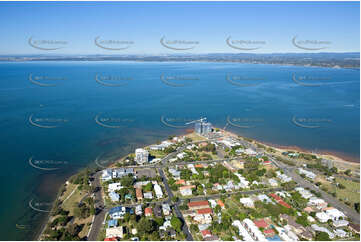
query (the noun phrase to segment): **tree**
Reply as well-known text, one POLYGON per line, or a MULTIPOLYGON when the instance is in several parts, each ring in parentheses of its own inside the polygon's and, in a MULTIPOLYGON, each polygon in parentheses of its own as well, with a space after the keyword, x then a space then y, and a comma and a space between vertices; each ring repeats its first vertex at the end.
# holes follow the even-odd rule
POLYGON ((190 227, 191 230, 197 232, 199 232, 199 229, 197 225, 193 224, 191 224, 190 227))
POLYGON ((355 210, 359 213, 360 213, 360 203, 358 202, 359 203, 355 203, 354 206, 355 210))
POLYGON ((347 169, 344 173, 348 176, 350 176, 352 171, 349 169, 347 169))
POLYGON ((157 229, 156 223, 155 221, 144 218, 141 218, 138 223, 137 226, 137 228, 138 232, 142 234, 146 233, 147 234, 151 233, 157 229))
POLYGON ((180 232, 182 227, 182 221, 176 217, 174 215, 171 219, 171 224, 174 229, 178 232, 180 232))
POLYGON ((309 226, 308 225, 307 215, 303 214, 302 216, 298 216, 296 220, 297 223, 305 227, 309 226))
POLYGON ((325 232, 317 232, 315 239, 317 241, 330 241, 329 235, 325 232))

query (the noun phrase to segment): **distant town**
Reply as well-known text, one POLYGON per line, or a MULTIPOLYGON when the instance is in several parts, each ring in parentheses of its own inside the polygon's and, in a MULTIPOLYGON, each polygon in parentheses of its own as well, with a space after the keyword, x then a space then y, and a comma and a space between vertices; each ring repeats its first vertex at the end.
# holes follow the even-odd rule
POLYGON ((170 136, 168 139, 149 146, 135 149, 133 153, 119 159, 106 168, 100 165, 95 169, 87 169, 71 177, 61 189, 52 209, 48 222, 39 238, 41 240, 61 240, 144 241, 148 240, 229 241, 269 241, 332 240, 360 240, 360 204, 359 165, 343 161, 336 157, 276 148, 231 133, 215 127, 204 118, 194 121, 194 132, 181 136, 170 136))
POLYGON ((283 53, 261 54, 239 53, 221 53, 199 54, 173 54, 151 55, 85 55, 0 55, 0 61, 12 61, 16 62, 21 61, 138 61, 147 62, 152 61, 165 62, 169 61, 190 62, 222 62, 241 63, 264 64, 275 64, 284 65, 307 66, 337 68, 349 68, 360 69, 360 52, 338 53, 326 53, 283 53))

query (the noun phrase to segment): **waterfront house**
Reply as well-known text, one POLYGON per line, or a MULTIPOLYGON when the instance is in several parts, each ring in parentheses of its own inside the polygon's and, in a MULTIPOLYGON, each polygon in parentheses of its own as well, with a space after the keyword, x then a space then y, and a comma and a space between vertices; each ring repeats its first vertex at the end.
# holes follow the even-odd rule
POLYGON ((112 169, 109 168, 102 171, 102 180, 104 181, 108 181, 112 179, 112 169))

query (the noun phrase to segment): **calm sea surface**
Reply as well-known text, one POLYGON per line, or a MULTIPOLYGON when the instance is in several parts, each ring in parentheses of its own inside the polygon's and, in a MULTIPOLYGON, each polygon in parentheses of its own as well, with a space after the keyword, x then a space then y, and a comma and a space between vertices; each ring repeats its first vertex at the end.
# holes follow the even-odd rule
POLYGON ((98 156, 115 155, 124 155, 137 147, 164 139, 170 135, 184 133, 187 128, 186 122, 205 116, 214 125, 260 141, 281 145, 297 146, 308 150, 333 152, 358 161, 360 142, 360 89, 359 70, 223 63, 157 63, 117 62, 32 62, 28 63, 0 63, 0 161, 2 165, 0 180, 2 195, 0 201, 0 240, 25 240, 34 239, 60 186, 68 176, 89 165, 95 165, 94 161, 98 156))

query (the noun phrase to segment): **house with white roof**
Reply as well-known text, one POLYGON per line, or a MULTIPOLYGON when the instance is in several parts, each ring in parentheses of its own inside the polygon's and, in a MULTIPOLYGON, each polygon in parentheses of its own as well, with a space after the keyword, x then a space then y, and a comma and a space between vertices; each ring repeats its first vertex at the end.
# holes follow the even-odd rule
POLYGON ((270 203, 275 204, 267 195, 263 194, 260 194, 257 196, 258 200, 259 200, 266 203, 270 203))
POLYGON ((123 188, 123 185, 122 187, 120 182, 116 182, 118 183, 112 183, 108 185, 108 191, 111 192, 117 191, 123 188))
POLYGON ((110 199, 114 202, 118 202, 120 198, 119 194, 118 194, 113 191, 112 190, 109 194, 110 199))
POLYGON ((169 204, 168 203, 164 203, 163 205, 162 203, 162 210, 164 215, 166 216, 170 215, 171 209, 169 204))
POLYGON ((329 215, 324 212, 318 212, 317 214, 316 212, 316 217, 318 221, 322 223, 326 223, 329 219, 331 219, 329 215))
POLYGON ((341 229, 337 229, 335 230, 334 231, 335 235, 340 238, 343 238, 348 237, 348 233, 345 231, 341 229))
POLYGON ((342 220, 347 217, 345 215, 345 214, 339 210, 335 208, 331 208, 333 209, 329 209, 325 210, 326 214, 329 216, 332 221, 342 220))
POLYGON ((272 178, 268 180, 268 183, 273 187, 277 187, 278 186, 278 182, 274 179, 272 179, 272 178))
POLYGON ((307 178, 312 179, 312 180, 316 178, 316 174, 310 171, 306 170, 302 168, 298 168, 299 175, 300 174, 302 174, 306 176, 307 178))
POLYGON ((242 224, 247 231, 254 240, 259 241, 267 241, 267 240, 263 234, 259 229, 254 223, 253 221, 247 218, 248 219, 244 219, 242 224))
POLYGON ((102 171, 102 180, 104 181, 108 181, 112 179, 112 169, 109 168, 102 171))
POLYGON ((283 241, 297 241, 298 239, 296 235, 295 234, 296 238, 297 239, 293 239, 287 235, 287 231, 284 228, 276 226, 274 227, 277 231, 279 236, 282 240, 283 241))
POLYGON ((332 232, 327 229, 327 228, 319 226, 316 224, 312 224, 311 227, 314 230, 320 232, 324 232, 328 234, 330 239, 333 239, 335 236, 332 232))
POLYGON ((300 194, 303 198, 308 199, 312 197, 314 195, 309 191, 307 190, 302 187, 298 187, 294 189, 299 193, 300 193, 300 194))
POLYGON ((141 205, 137 205, 135 208, 135 214, 138 215, 142 215, 142 206, 141 205))
POLYGON ((248 197, 244 198, 240 198, 240 203, 241 203, 246 207, 254 208, 252 207, 254 207, 254 203, 252 199, 248 197))
POLYGON ((292 181, 292 177, 291 179, 290 177, 286 175, 281 173, 280 171, 276 171, 277 178, 278 178, 280 179, 282 183, 286 183, 292 181))
POLYGON ((239 220, 234 220, 236 221, 233 221, 232 225, 238 228, 239 234, 241 237, 242 235, 243 241, 254 241, 254 239, 252 237, 241 223, 239 220))
POLYGON ((143 192, 143 197, 146 199, 153 199, 153 195, 152 192, 145 192, 144 194, 143 192))
POLYGON ((156 196, 158 199, 163 198, 163 193, 161 187, 157 184, 155 184, 154 187, 154 189, 156 196))
POLYGON ((342 227, 344 227, 348 226, 349 222, 346 220, 335 220, 337 221, 333 221, 333 226, 337 228, 342 227))
POLYGON ((315 206, 319 209, 321 209, 327 207, 327 204, 323 199, 315 197, 312 197, 309 199, 308 206, 315 206))

